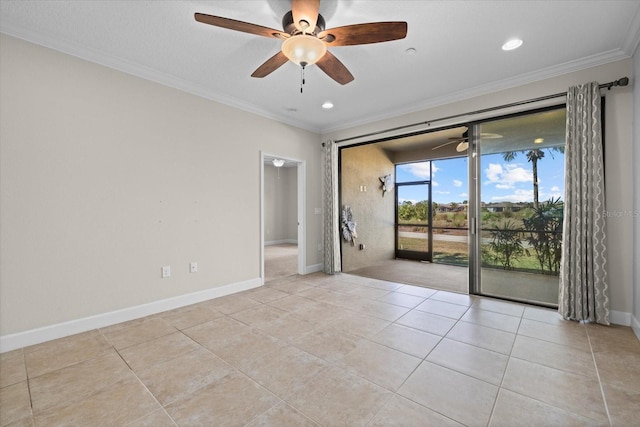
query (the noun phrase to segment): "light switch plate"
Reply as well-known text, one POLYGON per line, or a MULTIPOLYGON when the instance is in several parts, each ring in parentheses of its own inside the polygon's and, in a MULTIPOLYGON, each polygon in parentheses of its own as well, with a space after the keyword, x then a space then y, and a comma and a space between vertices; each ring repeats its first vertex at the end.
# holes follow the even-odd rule
POLYGON ((163 266, 161 270, 161 276, 162 278, 166 278, 170 277, 171 273, 170 266, 163 266))

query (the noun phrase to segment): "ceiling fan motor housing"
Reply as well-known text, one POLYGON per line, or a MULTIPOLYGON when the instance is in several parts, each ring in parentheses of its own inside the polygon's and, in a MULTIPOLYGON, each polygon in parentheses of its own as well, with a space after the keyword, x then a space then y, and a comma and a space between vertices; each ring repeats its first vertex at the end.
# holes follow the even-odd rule
MULTIPOLYGON (((300 32, 296 27, 293 18, 293 14, 291 10, 283 16, 282 23, 283 28, 284 32, 293 35, 300 32)), ((322 15, 318 14, 315 30, 311 33, 316 34, 316 35, 322 31, 324 31, 326 26, 325 21, 322 15)), ((311 32, 306 31, 310 34, 311 32)))

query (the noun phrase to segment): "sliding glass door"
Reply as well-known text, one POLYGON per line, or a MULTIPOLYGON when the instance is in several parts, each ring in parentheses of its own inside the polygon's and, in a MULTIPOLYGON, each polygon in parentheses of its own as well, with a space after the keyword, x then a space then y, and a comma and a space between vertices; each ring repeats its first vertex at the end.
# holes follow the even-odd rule
POLYGON ((477 180, 476 191, 475 221, 477 225, 475 231, 475 291, 479 294, 551 306, 557 305, 563 217, 565 122, 565 108, 559 108, 480 123, 474 126, 475 142, 474 163, 477 180))
POLYGON ((431 187, 431 162, 419 162, 403 165, 396 165, 396 218, 395 222, 396 236, 396 258, 424 261, 431 261, 433 252, 431 187), (419 181, 415 180, 423 178, 419 181))
POLYGON ((453 157, 455 158, 439 159, 432 161, 434 174, 437 170, 437 180, 433 180, 434 185, 432 203, 432 228, 433 232, 432 259, 434 263, 444 264, 467 267, 469 263, 468 212, 469 205, 468 182, 468 157, 453 157))

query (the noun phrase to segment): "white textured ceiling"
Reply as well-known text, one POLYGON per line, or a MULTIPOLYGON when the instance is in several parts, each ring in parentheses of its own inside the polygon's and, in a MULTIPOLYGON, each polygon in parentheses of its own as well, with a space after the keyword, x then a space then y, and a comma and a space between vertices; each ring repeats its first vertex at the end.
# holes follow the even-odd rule
POLYGON ((317 132, 326 132, 401 114, 617 60, 631 57, 640 39, 640 1, 418 1, 365 1, 321 0, 321 12, 329 28, 358 23, 396 20, 409 22, 407 39, 371 45, 336 47, 330 49, 355 76, 355 80, 344 86, 339 85, 314 66, 307 68, 304 93, 300 94, 300 68, 289 62, 263 79, 250 78, 250 73, 280 49, 280 40, 213 27, 196 22, 193 17, 195 12, 221 16, 280 29, 282 16, 291 8, 288 0, 212 1, 56 1, 0 0, 0 30, 5 33, 242 109, 317 132), (523 38, 524 46, 512 52, 502 52, 501 45, 511 37, 523 38), (320 105, 328 99, 336 105, 332 110, 323 110, 320 105), (407 48, 416 48, 415 55, 405 54, 407 48))

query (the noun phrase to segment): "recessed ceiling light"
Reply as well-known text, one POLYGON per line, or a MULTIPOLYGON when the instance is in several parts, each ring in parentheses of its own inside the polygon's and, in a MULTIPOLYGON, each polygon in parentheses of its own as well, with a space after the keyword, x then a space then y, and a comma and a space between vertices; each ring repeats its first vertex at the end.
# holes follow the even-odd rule
POLYGON ((323 110, 324 109, 330 109, 334 107, 334 104, 332 102, 328 101, 324 102, 322 105, 323 110))
POLYGON ((411 55, 415 53, 416 53, 416 49, 412 47, 411 48, 407 48, 405 51, 406 54, 411 55))
POLYGON ((502 49, 503 50, 508 51, 516 49, 522 45, 523 41, 520 39, 515 38, 509 40, 505 43, 503 44, 502 49))
POLYGON ((536 138, 535 140, 534 138, 534 143, 536 144, 540 144, 544 142, 544 138, 536 138))

